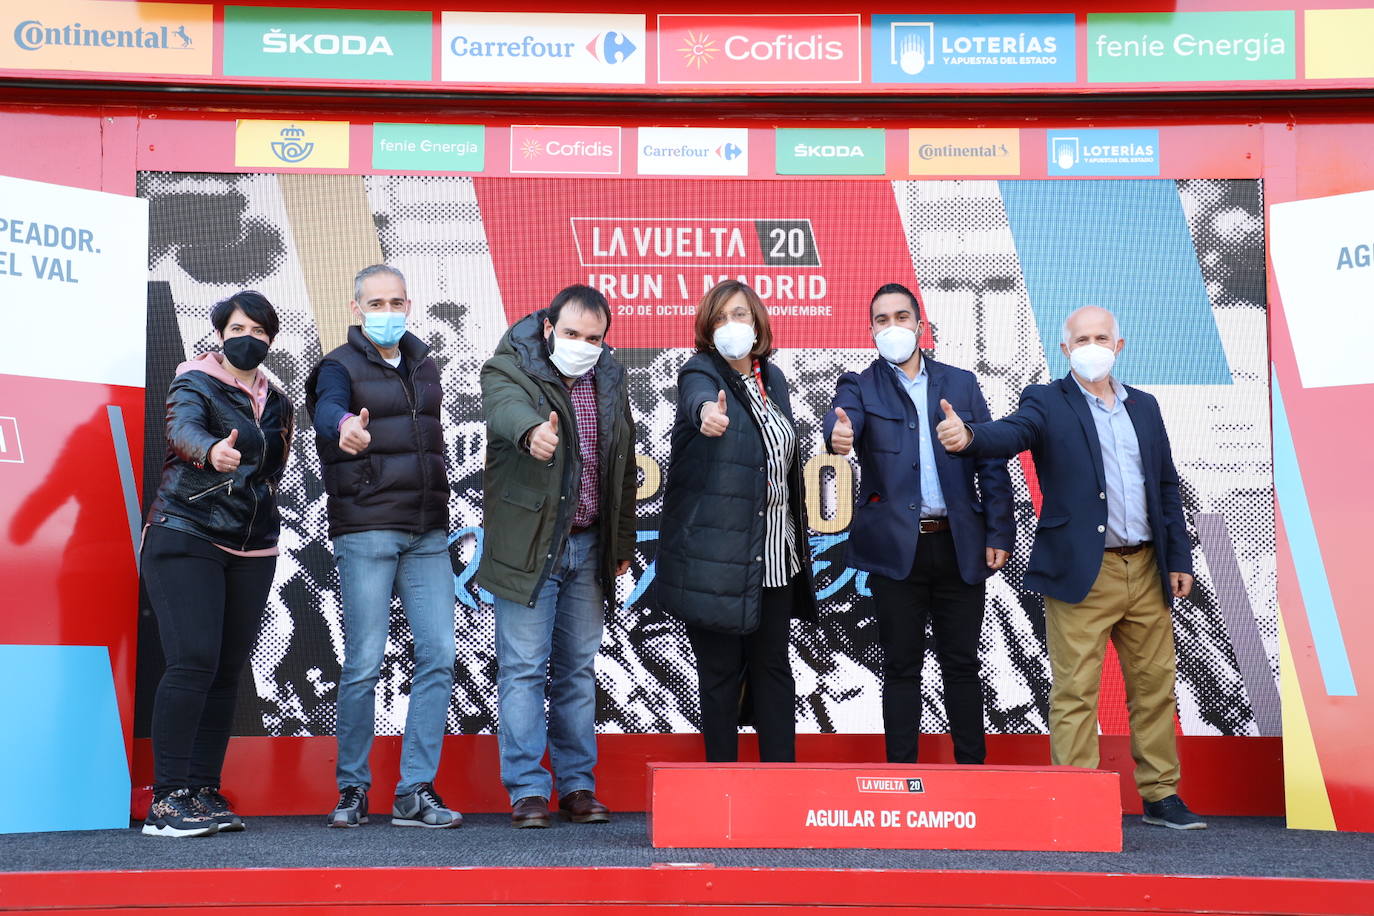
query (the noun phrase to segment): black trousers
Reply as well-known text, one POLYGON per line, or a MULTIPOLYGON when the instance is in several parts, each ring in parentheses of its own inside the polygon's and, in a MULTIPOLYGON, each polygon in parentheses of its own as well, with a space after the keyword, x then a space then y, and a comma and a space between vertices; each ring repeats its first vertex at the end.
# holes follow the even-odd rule
POLYGON ((158 622, 166 663, 155 697, 151 726, 156 794, 184 787, 219 786, 222 766, 230 734, 240 675, 257 636, 275 571, 276 557, 240 557, 222 550, 208 541, 167 527, 148 527, 141 552, 144 586, 158 622))
POLYGON ((746 681, 751 695, 761 761, 770 762, 791 762, 795 760, 795 683, 790 666, 789 651, 794 579, 786 586, 762 589, 760 628, 747 635, 731 634, 687 626, 688 635, 696 657, 703 734, 707 762, 735 762, 738 758, 738 733, 742 687, 746 681))
POLYGON ((879 639, 884 654, 882 704, 887 762, 916 763, 922 710, 921 678, 928 620, 934 636, 936 656, 943 675, 945 704, 956 763, 979 764, 985 761, 984 712, 978 648, 984 612, 985 584, 970 585, 961 578, 950 531, 921 534, 912 573, 903 581, 872 575, 867 579, 875 602, 879 639))

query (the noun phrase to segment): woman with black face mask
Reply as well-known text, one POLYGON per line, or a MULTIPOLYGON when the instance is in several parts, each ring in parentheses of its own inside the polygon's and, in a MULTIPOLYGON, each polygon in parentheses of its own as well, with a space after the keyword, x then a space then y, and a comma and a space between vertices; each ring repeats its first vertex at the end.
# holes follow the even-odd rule
POLYGON ((246 290, 214 305, 210 319, 223 348, 180 364, 166 400, 167 453, 157 495, 149 509, 141 553, 142 581, 157 620, 166 662, 153 707, 154 799, 142 829, 146 835, 182 837, 245 829, 220 790, 220 775, 231 727, 239 677, 257 635, 274 574, 280 521, 276 498, 289 451, 294 410, 283 392, 259 369, 280 326, 272 305, 259 293, 246 290))

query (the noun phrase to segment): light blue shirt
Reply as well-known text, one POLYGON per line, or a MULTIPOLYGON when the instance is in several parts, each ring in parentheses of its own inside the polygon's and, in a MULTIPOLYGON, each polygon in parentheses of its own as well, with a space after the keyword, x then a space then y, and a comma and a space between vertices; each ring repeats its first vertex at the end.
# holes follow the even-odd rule
POLYGON ((1103 400, 1087 390, 1075 375, 1074 379, 1086 400, 1096 428, 1102 455, 1105 480, 1105 498, 1107 503, 1106 546, 1111 547, 1136 545, 1151 538, 1145 496, 1145 481, 1137 435, 1124 403, 1127 396, 1124 386, 1114 377, 1110 380, 1116 399, 1110 409, 1103 400))
POLYGON ((909 378, 899 366, 888 363, 895 373, 897 379, 916 407, 918 418, 917 426, 919 433, 919 469, 921 489, 921 518, 946 517, 947 509, 937 471, 929 419, 926 415, 928 411, 928 378, 924 356, 920 362, 920 369, 914 378, 909 378))

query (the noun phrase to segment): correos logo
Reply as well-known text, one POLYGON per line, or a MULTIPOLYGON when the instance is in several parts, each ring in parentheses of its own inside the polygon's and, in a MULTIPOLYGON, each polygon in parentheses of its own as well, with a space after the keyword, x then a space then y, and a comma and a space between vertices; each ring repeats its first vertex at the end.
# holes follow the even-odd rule
POLYGON ((369 37, 364 35, 320 33, 301 33, 287 32, 280 28, 273 28, 262 35, 262 52, 269 54, 297 54, 367 56, 378 55, 395 56, 387 37, 380 35, 369 37))

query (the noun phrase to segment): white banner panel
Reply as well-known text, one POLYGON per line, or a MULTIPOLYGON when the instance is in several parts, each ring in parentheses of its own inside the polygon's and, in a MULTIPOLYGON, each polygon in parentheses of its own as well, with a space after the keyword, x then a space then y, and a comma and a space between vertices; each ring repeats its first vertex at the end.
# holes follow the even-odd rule
POLYGON ((638 174, 646 175, 748 176, 748 130, 744 128, 678 128, 642 127, 638 129, 637 146, 638 174))
POLYGON ((144 387, 147 295, 148 201, 143 199, 0 176, 0 302, 4 302, 5 328, 0 337, 0 373, 16 375, 138 387, 144 387))
POLYGON ((1374 361, 1369 358, 1369 342, 1374 339, 1374 190, 1279 204, 1271 207, 1271 255, 1303 387, 1312 388, 1374 383, 1374 361))
POLYGON ((559 13, 442 12, 441 80, 448 82, 487 83, 638 84, 645 83, 645 19, 644 15, 559 13))

